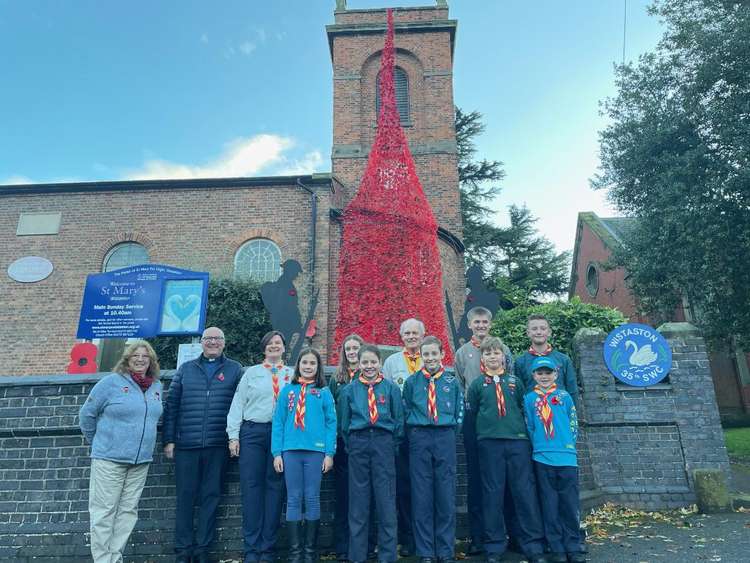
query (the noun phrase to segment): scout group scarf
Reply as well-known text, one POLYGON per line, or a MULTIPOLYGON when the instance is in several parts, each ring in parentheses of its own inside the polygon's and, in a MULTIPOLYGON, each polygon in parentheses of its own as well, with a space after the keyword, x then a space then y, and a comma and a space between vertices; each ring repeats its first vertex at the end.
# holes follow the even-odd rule
POLYGON ((553 414, 547 398, 557 389, 556 384, 554 384, 545 392, 538 385, 534 387, 534 392, 540 397, 536 402, 536 412, 543 424, 546 437, 548 440, 554 437, 553 414))
POLYGON ((301 386, 301 388, 295 411, 294 426, 303 431, 305 430, 305 417, 306 387, 310 384, 314 383, 315 379, 307 379, 300 377, 298 381, 301 386))
POLYGON ((472 336, 470 341, 473 346, 478 349, 480 348, 481 342, 476 336, 472 336))
POLYGON ((414 354, 410 354, 405 348, 403 353, 409 374, 417 372, 421 366, 421 355, 419 351, 414 354))
POLYGON ((132 372, 130 372, 130 375, 133 380, 141 389, 144 393, 151 386, 154 381, 154 377, 146 375, 145 373, 141 374, 132 372))
POLYGON ((427 411, 428 417, 433 423, 437 423, 438 419, 438 415, 436 397, 436 390, 435 381, 441 377, 445 370, 441 366, 440 370, 433 375, 428 372, 425 368, 421 369, 423 374, 428 381, 427 398, 427 411))
POLYGON ((279 391, 279 378, 278 373, 283 367, 282 362, 276 365, 272 365, 269 363, 263 363, 263 367, 270 371, 272 375, 272 384, 273 390, 274 402, 278 399, 279 391))
POLYGON ((545 356, 549 355, 552 351, 553 349, 551 345, 552 344, 547 343, 546 346, 545 350, 541 353, 540 353, 533 348, 533 345, 529 348, 528 352, 534 356, 545 356))
POLYGON ((383 381, 383 375, 379 373, 373 380, 368 380, 362 375, 359 376, 359 381, 368 387, 368 408, 370 423, 372 426, 378 421, 379 416, 374 390, 374 386, 383 381))
POLYGON ((493 376, 487 373, 485 365, 483 361, 480 361, 480 370, 485 376, 485 383, 489 384, 494 382, 497 408, 499 417, 504 417, 506 414, 506 407, 503 389, 501 384, 502 380, 501 376, 505 373, 504 368, 500 368, 499 373, 493 376))

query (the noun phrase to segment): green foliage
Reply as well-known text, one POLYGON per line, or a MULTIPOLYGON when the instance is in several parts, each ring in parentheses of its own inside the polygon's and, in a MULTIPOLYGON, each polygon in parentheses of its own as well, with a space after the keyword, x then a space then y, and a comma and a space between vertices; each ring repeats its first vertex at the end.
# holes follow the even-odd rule
POLYGON ((612 124, 600 133, 601 172, 591 182, 595 188, 608 190, 608 197, 623 214, 639 218, 623 249, 615 254, 615 260, 629 271, 629 283, 645 311, 657 319, 668 319, 685 296, 707 338, 750 337, 750 200, 750 2, 727 0, 657 0, 649 10, 665 22, 666 31, 655 52, 641 56, 638 62, 616 68, 618 95, 605 101, 602 108, 612 124))
MULTIPOLYGON (((263 358, 258 348, 259 342, 264 334, 272 328, 260 297, 258 285, 251 281, 226 278, 224 279, 211 279, 209 283, 206 322, 206 327, 216 326, 224 330, 226 341, 225 354, 243 365, 251 365, 257 363, 263 358)), ((162 369, 173 369, 176 365, 177 352, 179 344, 191 342, 191 337, 157 337, 149 340, 156 350, 162 369)))
POLYGON ((555 301, 543 304, 519 306, 511 310, 499 314, 493 321, 492 334, 499 336, 516 355, 527 350, 530 344, 526 331, 527 317, 532 314, 542 314, 546 316, 552 329, 551 343, 553 347, 571 356, 574 335, 580 328, 598 328, 607 333, 628 320, 618 310, 593 304, 583 303, 577 296, 569 301, 555 301))
POLYGON ((495 183, 505 178, 502 161, 475 160, 476 151, 475 138, 485 130, 481 114, 476 111, 465 113, 457 106, 455 117, 462 219, 467 263, 481 265, 490 285, 496 286, 502 293, 507 305, 515 306, 550 295, 560 295, 568 289, 569 253, 557 253, 552 243, 537 232, 536 220, 526 207, 509 206, 509 227, 498 227, 492 220, 494 212, 489 205, 501 191, 495 183))

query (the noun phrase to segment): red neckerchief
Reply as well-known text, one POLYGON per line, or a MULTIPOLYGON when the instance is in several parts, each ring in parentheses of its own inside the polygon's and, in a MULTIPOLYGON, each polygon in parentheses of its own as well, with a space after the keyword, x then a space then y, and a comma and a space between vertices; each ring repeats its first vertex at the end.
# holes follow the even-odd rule
POLYGON ((272 375, 272 384, 274 399, 275 402, 278 398, 280 389, 279 380, 279 376, 278 374, 284 366, 283 363, 273 365, 267 362, 263 362, 263 367, 270 371, 272 375))
POLYGON ((153 376, 146 375, 145 373, 141 374, 130 372, 130 375, 134 382, 140 387, 143 392, 147 391, 149 387, 153 384, 154 380, 155 380, 153 376))
POLYGON ((368 380, 362 375, 359 376, 359 381, 368 387, 368 408, 370 423, 372 426, 376 423, 379 417, 374 391, 374 386, 381 382, 384 378, 381 372, 372 380, 368 380))
POLYGON ((314 384, 315 379, 306 379, 299 376, 298 382, 301 386, 301 388, 295 412, 294 424, 295 428, 298 428, 303 431, 305 430, 305 417, 306 387, 311 384, 314 384))
POLYGON ((537 352, 532 345, 528 350, 528 352, 534 356, 546 356, 550 354, 551 353, 553 349, 551 345, 552 344, 547 343, 545 350, 541 353, 537 352))
POLYGON ((478 349, 480 348, 481 342, 479 339, 472 335, 471 339, 470 341, 473 346, 478 349))
POLYGON ((435 374, 431 374, 426 368, 422 368, 421 372, 428 381, 427 400, 427 409, 428 417, 432 423, 437 423, 438 419, 436 396, 436 390, 435 381, 441 377, 444 372, 444 369, 441 364, 440 369, 435 374))
POLYGON ((506 371, 502 365, 498 374, 490 375, 487 371, 483 361, 480 361, 480 371, 485 377, 485 383, 488 384, 494 383, 495 389, 497 408, 499 417, 504 417, 506 414, 506 407, 504 393, 502 389, 502 377, 506 371), (497 381, 495 381, 494 377, 498 377, 497 381))
POLYGON ((545 393, 538 384, 534 388, 534 392, 540 397, 535 403, 536 412, 543 424, 547 440, 554 438, 553 413, 548 401, 548 397, 558 388, 554 383, 545 393))
POLYGON ((349 367, 347 368, 348 378, 348 382, 351 382, 354 378, 354 377, 356 373, 358 371, 349 367))

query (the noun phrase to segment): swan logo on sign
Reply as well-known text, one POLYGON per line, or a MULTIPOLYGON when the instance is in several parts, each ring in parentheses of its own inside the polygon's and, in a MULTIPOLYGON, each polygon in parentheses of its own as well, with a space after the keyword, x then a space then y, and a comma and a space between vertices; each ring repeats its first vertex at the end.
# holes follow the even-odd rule
POLYGON ((671 369, 672 361, 672 354, 669 344, 657 330, 647 325, 632 323, 619 326, 610 332, 604 342, 604 360, 611 373, 622 382, 629 385, 644 387, 658 383, 666 377, 671 369))

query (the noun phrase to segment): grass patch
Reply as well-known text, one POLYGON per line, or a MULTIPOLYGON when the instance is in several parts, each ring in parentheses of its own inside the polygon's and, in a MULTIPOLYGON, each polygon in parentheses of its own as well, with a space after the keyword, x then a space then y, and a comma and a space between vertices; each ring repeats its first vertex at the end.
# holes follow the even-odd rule
POLYGON ((725 443, 730 457, 743 460, 750 461, 750 427, 746 428, 735 428, 724 430, 725 438, 725 443))

